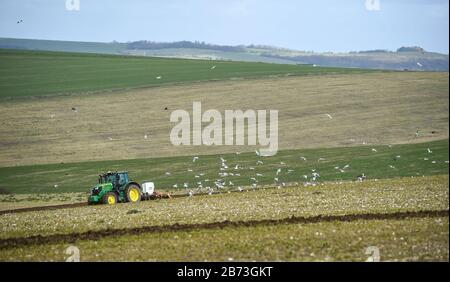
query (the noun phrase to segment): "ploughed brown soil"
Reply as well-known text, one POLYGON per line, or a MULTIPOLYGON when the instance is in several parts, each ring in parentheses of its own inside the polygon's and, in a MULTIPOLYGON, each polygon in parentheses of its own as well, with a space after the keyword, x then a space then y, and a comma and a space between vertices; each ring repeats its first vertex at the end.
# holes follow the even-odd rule
POLYGON ((50 244, 64 242, 74 242, 78 240, 97 240, 106 237, 129 235, 136 235, 144 233, 158 233, 174 231, 185 231, 203 229, 217 229, 229 227, 245 227, 286 224, 307 224, 323 222, 337 222, 335 221, 347 222, 359 220, 400 220, 410 218, 441 217, 449 217, 449 210, 429 210, 427 211, 409 211, 389 213, 372 213, 360 214, 338 215, 323 215, 308 217, 290 217, 282 219, 251 220, 249 221, 226 221, 206 223, 188 224, 177 224, 158 226, 146 226, 134 228, 112 229, 65 234, 57 234, 45 236, 38 235, 27 237, 0 239, 0 249, 5 249, 14 248, 20 246, 50 244))

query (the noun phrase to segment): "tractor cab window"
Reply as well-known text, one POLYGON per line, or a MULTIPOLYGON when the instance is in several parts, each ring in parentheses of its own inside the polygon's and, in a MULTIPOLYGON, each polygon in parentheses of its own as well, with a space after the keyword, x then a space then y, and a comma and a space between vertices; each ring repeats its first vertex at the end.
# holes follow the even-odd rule
POLYGON ((127 183, 127 179, 125 174, 121 173, 119 175, 119 184, 122 185, 126 184, 127 183))

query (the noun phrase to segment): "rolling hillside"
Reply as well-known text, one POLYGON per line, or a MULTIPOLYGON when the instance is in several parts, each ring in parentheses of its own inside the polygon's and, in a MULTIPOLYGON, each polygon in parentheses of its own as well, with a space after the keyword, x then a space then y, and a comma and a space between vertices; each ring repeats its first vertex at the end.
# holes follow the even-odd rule
POLYGON ((39 50, 69 52, 79 52, 147 56, 209 60, 223 60, 291 64, 313 64, 325 66, 400 70, 431 71, 449 71, 449 55, 430 52, 417 47, 403 47, 395 51, 382 50, 362 51, 346 53, 315 53, 268 46, 251 45, 247 46, 225 46, 185 41, 166 43, 142 41, 123 43, 116 42, 106 43, 58 41, 54 40, 39 40, 4 38, 0 38, 0 48, 9 49, 39 50))
POLYGON ((238 62, 174 59, 109 55, 34 51, 6 50, 0 48, 0 98, 50 95, 124 89, 175 84, 185 82, 220 80, 237 78, 241 79, 274 76, 285 76, 323 74, 362 73, 368 70, 318 67, 314 67, 310 65, 294 65, 268 64, 249 62, 238 62))

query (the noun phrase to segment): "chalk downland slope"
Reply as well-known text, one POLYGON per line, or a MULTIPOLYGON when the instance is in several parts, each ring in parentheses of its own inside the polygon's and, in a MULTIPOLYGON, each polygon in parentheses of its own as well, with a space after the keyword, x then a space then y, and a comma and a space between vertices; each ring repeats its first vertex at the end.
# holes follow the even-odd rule
POLYGON ((201 101, 203 110, 218 109, 223 115, 225 109, 275 109, 279 111, 279 149, 316 148, 364 145, 414 143, 448 138, 449 114, 448 77, 447 73, 376 73, 345 75, 333 75, 222 81, 169 86, 111 93, 104 93, 5 101, 0 104, 1 119, 0 124, 0 166, 24 165, 94 160, 129 159, 172 156, 229 153, 240 151, 252 151, 260 147, 210 146, 172 146, 169 135, 175 123, 170 123, 170 115, 173 110, 182 109, 192 112, 192 101, 201 101))

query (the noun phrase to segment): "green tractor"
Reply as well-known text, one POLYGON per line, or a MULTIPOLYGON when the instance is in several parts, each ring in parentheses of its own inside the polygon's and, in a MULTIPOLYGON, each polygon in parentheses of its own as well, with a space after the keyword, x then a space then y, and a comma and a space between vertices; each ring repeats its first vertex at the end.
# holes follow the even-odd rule
POLYGON ((153 191, 153 183, 149 182, 143 183, 144 189, 136 182, 130 180, 128 174, 125 170, 121 172, 109 172, 100 174, 98 184, 92 188, 88 200, 88 204, 98 204, 100 203, 112 205, 121 202, 130 202, 134 203, 148 199, 153 191), (151 184, 151 189, 149 189, 149 184, 151 184))

